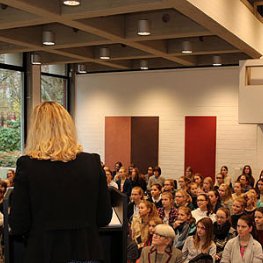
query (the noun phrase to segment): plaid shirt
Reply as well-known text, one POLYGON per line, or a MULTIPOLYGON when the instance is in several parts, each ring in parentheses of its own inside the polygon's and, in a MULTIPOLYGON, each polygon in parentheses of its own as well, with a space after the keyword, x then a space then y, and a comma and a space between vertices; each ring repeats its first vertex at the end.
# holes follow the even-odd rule
MULTIPOLYGON (((174 222, 177 220, 178 213, 176 208, 172 207, 169 213, 169 225, 173 227, 174 222)), ((158 209, 159 216, 163 221, 165 217, 165 215, 164 208, 163 207, 158 209)))

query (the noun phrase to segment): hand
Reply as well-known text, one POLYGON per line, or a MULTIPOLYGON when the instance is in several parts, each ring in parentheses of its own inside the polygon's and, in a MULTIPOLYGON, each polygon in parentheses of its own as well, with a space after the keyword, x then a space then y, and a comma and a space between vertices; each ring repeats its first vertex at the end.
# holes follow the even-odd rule
POLYGON ((183 222, 179 220, 176 220, 174 223, 173 227, 176 228, 179 226, 181 226, 179 225, 183 222))

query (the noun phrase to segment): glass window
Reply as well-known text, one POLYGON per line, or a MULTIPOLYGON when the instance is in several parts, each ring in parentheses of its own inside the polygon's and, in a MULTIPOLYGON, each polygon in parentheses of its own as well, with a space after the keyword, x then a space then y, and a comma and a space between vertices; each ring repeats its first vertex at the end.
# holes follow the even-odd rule
POLYGON ((58 75, 65 76, 67 75, 67 71, 66 66, 67 65, 61 64, 57 65, 42 65, 41 67, 41 71, 42 73, 46 73, 58 75))
POLYGON ((67 106, 66 103, 67 79, 63 78, 45 75, 42 74, 41 79, 41 101, 55 101, 61 104, 65 107, 67 106))
MULTIPOLYGON (((21 127, 22 123, 21 124, 23 109, 23 73, 19 71, 2 69, 0 67, 0 167, 15 167, 16 161, 22 150, 23 140, 23 132, 21 127)), ((6 178, 6 169, 0 169, 0 175, 2 178, 6 178)))
POLYGON ((0 54, 0 63, 5 64, 16 66, 22 66, 23 62, 23 54, 21 53, 11 53, 9 54, 0 54))

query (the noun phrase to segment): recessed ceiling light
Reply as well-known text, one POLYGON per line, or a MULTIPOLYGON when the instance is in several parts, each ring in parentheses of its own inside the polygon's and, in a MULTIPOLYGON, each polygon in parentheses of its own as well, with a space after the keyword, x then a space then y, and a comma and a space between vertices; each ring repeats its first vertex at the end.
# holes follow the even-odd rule
POLYGON ((70 0, 72 1, 68 0, 64 0, 63 3, 64 5, 69 6, 76 6, 80 5, 80 0, 70 0))
POLYGON ((50 31, 43 31, 42 36, 42 41, 43 45, 45 45, 50 46, 55 45, 55 37, 54 32, 50 31))
POLYGON ((107 47, 104 47, 100 48, 100 59, 102 59, 106 60, 110 59, 110 49, 107 47))
POLYGON ((222 60, 221 56, 216 55, 214 56, 213 57, 213 66, 222 66, 222 60))
POLYGON ((150 23, 148 19, 142 19, 138 21, 138 29, 137 34, 142 36, 146 36, 151 34, 150 31, 150 23))
POLYGON ((146 60, 140 60, 140 69, 143 70, 148 70, 148 61, 146 60))

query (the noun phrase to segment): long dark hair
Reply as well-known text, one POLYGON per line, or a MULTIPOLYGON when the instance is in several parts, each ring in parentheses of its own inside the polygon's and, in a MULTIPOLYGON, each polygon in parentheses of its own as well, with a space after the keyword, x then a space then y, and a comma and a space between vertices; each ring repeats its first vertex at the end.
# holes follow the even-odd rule
MULTIPOLYGON (((207 250, 210 246, 212 242, 213 238, 213 224, 212 220, 208 217, 204 217, 198 221, 196 225, 198 226, 199 223, 203 224, 205 228, 206 232, 206 235, 205 242, 202 246, 201 249, 203 250, 207 250)), ((200 238, 196 232, 194 236, 194 245, 196 249, 198 249, 200 244, 200 238)))

